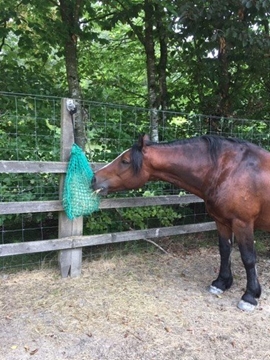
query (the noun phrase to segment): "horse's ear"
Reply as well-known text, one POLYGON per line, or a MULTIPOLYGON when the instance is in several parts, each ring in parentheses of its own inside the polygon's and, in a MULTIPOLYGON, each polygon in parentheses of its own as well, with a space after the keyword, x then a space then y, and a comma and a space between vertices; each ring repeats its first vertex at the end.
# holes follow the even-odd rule
POLYGON ((138 141, 138 145, 141 150, 145 144, 150 141, 150 139, 148 135, 144 134, 145 135, 140 135, 138 141))

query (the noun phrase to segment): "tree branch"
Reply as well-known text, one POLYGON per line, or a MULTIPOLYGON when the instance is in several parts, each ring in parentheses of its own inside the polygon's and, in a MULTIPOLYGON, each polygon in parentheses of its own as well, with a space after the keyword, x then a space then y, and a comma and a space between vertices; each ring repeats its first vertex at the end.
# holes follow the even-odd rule
MULTIPOLYGON (((0 46, 0 52, 1 52, 5 44, 6 36, 3 36, 2 39, 0 46)), ((4 28, 6 28, 6 24, 7 24, 6 20, 3 20, 4 26, 4 28)))
MULTIPOLYGON (((143 32, 138 31, 138 27, 136 27, 134 23, 131 21, 130 17, 126 17, 126 20, 128 24, 129 24, 131 28, 138 38, 141 43, 145 46, 145 39, 142 33, 143 32)), ((120 0, 116 0, 118 4, 126 11, 124 12, 128 13, 128 8, 124 6, 122 2, 120 0)))

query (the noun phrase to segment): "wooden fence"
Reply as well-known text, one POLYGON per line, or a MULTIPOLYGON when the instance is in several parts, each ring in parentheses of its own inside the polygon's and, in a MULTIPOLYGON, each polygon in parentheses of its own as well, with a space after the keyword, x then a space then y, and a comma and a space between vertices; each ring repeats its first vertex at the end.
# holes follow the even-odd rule
MULTIPOLYGON (((82 217, 76 219, 72 221, 68 219, 64 213, 61 200, 54 201, 4 202, 0 203, 0 215, 26 213, 51 212, 59 212, 59 231, 57 239, 17 243, 13 243, 0 245, 0 257, 49 251, 59 251, 59 264, 62 277, 73 276, 79 276, 81 272, 82 252, 83 247, 110 243, 123 242, 144 239, 214 230, 216 227, 214 222, 209 222, 196 224, 129 231, 96 235, 83 236, 83 221, 82 217)), ((14 161, 0 161, 0 173, 18 174, 19 173, 55 173, 61 175, 60 188, 60 200, 62 195, 63 182, 66 170, 72 144, 74 143, 72 123, 66 105, 67 99, 62 99, 61 109, 61 158, 59 162, 14 161)), ((202 200, 194 195, 186 195, 182 196, 172 195, 160 196, 128 198, 102 199, 100 206, 101 209, 136 207, 164 205, 178 204, 179 205, 202 202, 202 200)), ((101 164, 92 164, 95 171, 103 165, 101 164)))

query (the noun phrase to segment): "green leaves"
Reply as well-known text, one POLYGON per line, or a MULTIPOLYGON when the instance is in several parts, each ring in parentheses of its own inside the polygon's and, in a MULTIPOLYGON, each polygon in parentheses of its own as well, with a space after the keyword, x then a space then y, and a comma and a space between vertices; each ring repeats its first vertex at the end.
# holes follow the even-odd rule
MULTIPOLYGON (((146 0, 85 2, 77 12, 74 0, 62 3, 70 6, 68 14, 76 16, 69 24, 62 21, 59 4, 35 0, 11 1, 7 2, 0 1, 0 43, 2 47, 0 66, 1 73, 0 88, 4 91, 57 95, 63 96, 67 94, 66 57, 64 47, 67 35, 72 35, 77 47, 78 71, 84 98, 104 102, 128 104, 147 107, 148 92, 146 70, 146 55, 144 46, 145 16, 146 0)), ((152 11, 152 20, 156 22, 152 29, 156 62, 153 63, 156 97, 158 102, 164 94, 159 92, 162 84, 167 86, 166 102, 171 108, 185 112, 193 111, 197 113, 242 116, 256 118, 264 116, 270 109, 269 90, 270 72, 264 70, 269 68, 269 20, 270 2, 266 0, 195 1, 174 0, 151 1, 152 11), (168 56, 163 79, 159 78, 161 38, 167 47, 168 56), (222 58, 220 51, 222 41, 224 45, 222 58), (263 106, 256 106, 258 100, 263 106)))

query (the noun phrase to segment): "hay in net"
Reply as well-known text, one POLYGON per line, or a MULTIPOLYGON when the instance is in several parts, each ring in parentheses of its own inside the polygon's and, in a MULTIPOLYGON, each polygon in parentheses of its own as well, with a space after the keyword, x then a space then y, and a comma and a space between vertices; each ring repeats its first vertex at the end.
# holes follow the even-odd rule
POLYGON ((68 218, 72 220, 73 219, 84 215, 88 215, 99 209, 99 198, 97 194, 91 189, 91 182, 93 178, 94 174, 82 149, 77 145, 73 144, 70 158, 65 179, 63 193, 63 207, 65 211, 68 218))

